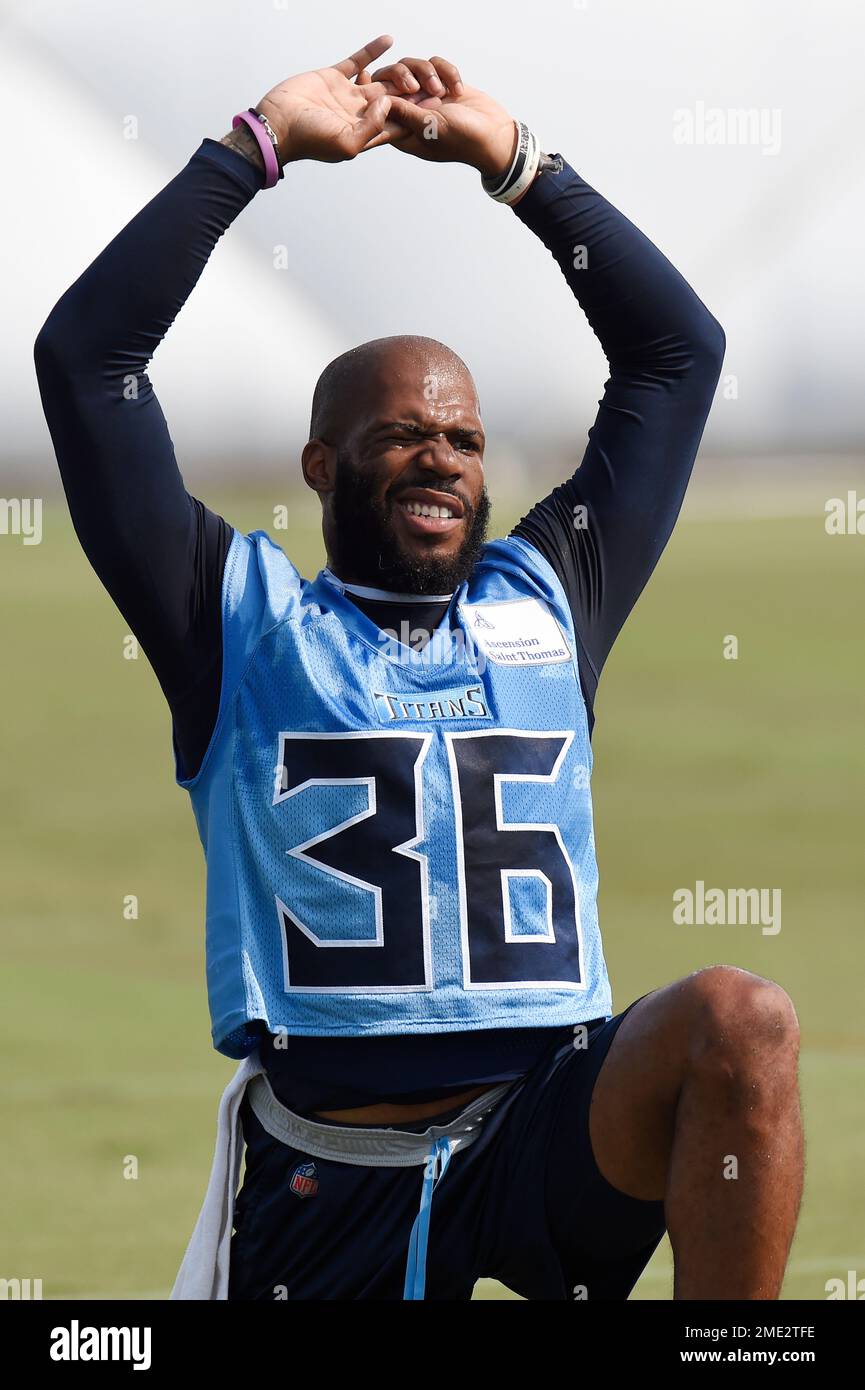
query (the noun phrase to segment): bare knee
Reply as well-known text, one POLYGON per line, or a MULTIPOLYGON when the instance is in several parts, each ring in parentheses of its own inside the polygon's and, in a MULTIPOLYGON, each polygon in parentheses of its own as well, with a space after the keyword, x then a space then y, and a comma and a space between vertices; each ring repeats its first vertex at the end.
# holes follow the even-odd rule
POLYGON ((698 972, 685 981, 688 1009, 688 1068, 731 1084, 764 1081, 771 1077, 777 1080, 791 1072, 795 1076, 799 1039, 799 1027, 794 1005, 786 992, 779 984, 747 971, 729 966, 713 966, 698 972))

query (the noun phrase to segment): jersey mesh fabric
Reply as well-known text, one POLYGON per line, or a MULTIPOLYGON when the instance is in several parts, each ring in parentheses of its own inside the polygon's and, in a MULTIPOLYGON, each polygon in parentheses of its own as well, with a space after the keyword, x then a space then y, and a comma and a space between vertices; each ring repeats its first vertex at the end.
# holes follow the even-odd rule
POLYGON ((383 640, 381 632, 323 572, 306 582, 271 538, 260 532, 234 538, 225 570, 223 694, 217 726, 200 774, 188 786, 208 863, 207 922, 208 985, 215 1046, 235 1056, 255 1045, 254 1021, 297 1035, 363 1036, 507 1027, 556 1027, 606 1015, 612 1003, 598 931, 590 790, 591 753, 570 612, 559 579, 533 546, 518 538, 490 542, 430 643, 420 653, 383 640), (486 658, 465 633, 471 614, 489 628, 499 605, 524 600, 545 641, 566 639, 564 659, 513 666, 486 658), (369 836, 373 820, 384 826, 386 855, 369 836), (515 854, 513 869, 493 862, 503 843, 515 854), (438 710, 472 709, 472 716, 431 717, 432 699, 438 710), (397 695, 415 717, 389 720, 397 695), (539 878, 534 851, 547 855, 539 878))

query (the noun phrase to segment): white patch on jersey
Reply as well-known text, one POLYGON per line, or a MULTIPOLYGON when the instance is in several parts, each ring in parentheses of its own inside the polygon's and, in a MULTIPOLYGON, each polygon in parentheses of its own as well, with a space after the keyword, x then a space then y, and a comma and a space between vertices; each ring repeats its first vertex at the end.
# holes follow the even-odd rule
POLYGON ((496 664, 515 666, 558 663, 572 660, 572 653, 560 624, 547 606, 535 598, 476 604, 460 604, 460 609, 466 629, 473 641, 489 660, 496 664))

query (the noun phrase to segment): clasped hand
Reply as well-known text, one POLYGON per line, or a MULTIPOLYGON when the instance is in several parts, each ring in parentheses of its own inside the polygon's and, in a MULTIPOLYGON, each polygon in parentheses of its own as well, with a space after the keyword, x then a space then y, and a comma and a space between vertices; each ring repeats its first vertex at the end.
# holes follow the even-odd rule
POLYGON ((337 64, 298 75, 281 82, 263 97, 256 109, 268 119, 276 135, 283 164, 305 159, 337 163, 386 144, 416 157, 441 162, 463 162, 488 177, 507 172, 516 148, 517 126, 507 111, 485 93, 465 85, 455 64, 437 55, 427 60, 408 57, 370 72, 370 66, 393 45, 392 37, 383 34, 337 64))

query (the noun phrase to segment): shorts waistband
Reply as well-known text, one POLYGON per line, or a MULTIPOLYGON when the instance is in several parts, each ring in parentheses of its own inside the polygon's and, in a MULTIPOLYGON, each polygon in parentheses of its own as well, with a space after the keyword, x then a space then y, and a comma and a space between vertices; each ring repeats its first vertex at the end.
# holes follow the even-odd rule
POLYGON ((468 1148, 479 1136, 483 1119, 517 1082, 509 1081, 496 1086, 474 1099, 453 1119, 442 1125, 432 1125, 420 1133, 389 1128, 367 1128, 319 1124, 288 1109, 276 1097, 265 1074, 258 1074, 248 1084, 247 1093, 253 1113, 268 1133, 285 1144, 316 1157, 368 1167, 407 1167, 425 1164, 431 1152, 439 1140, 448 1139, 452 1150, 468 1148))

